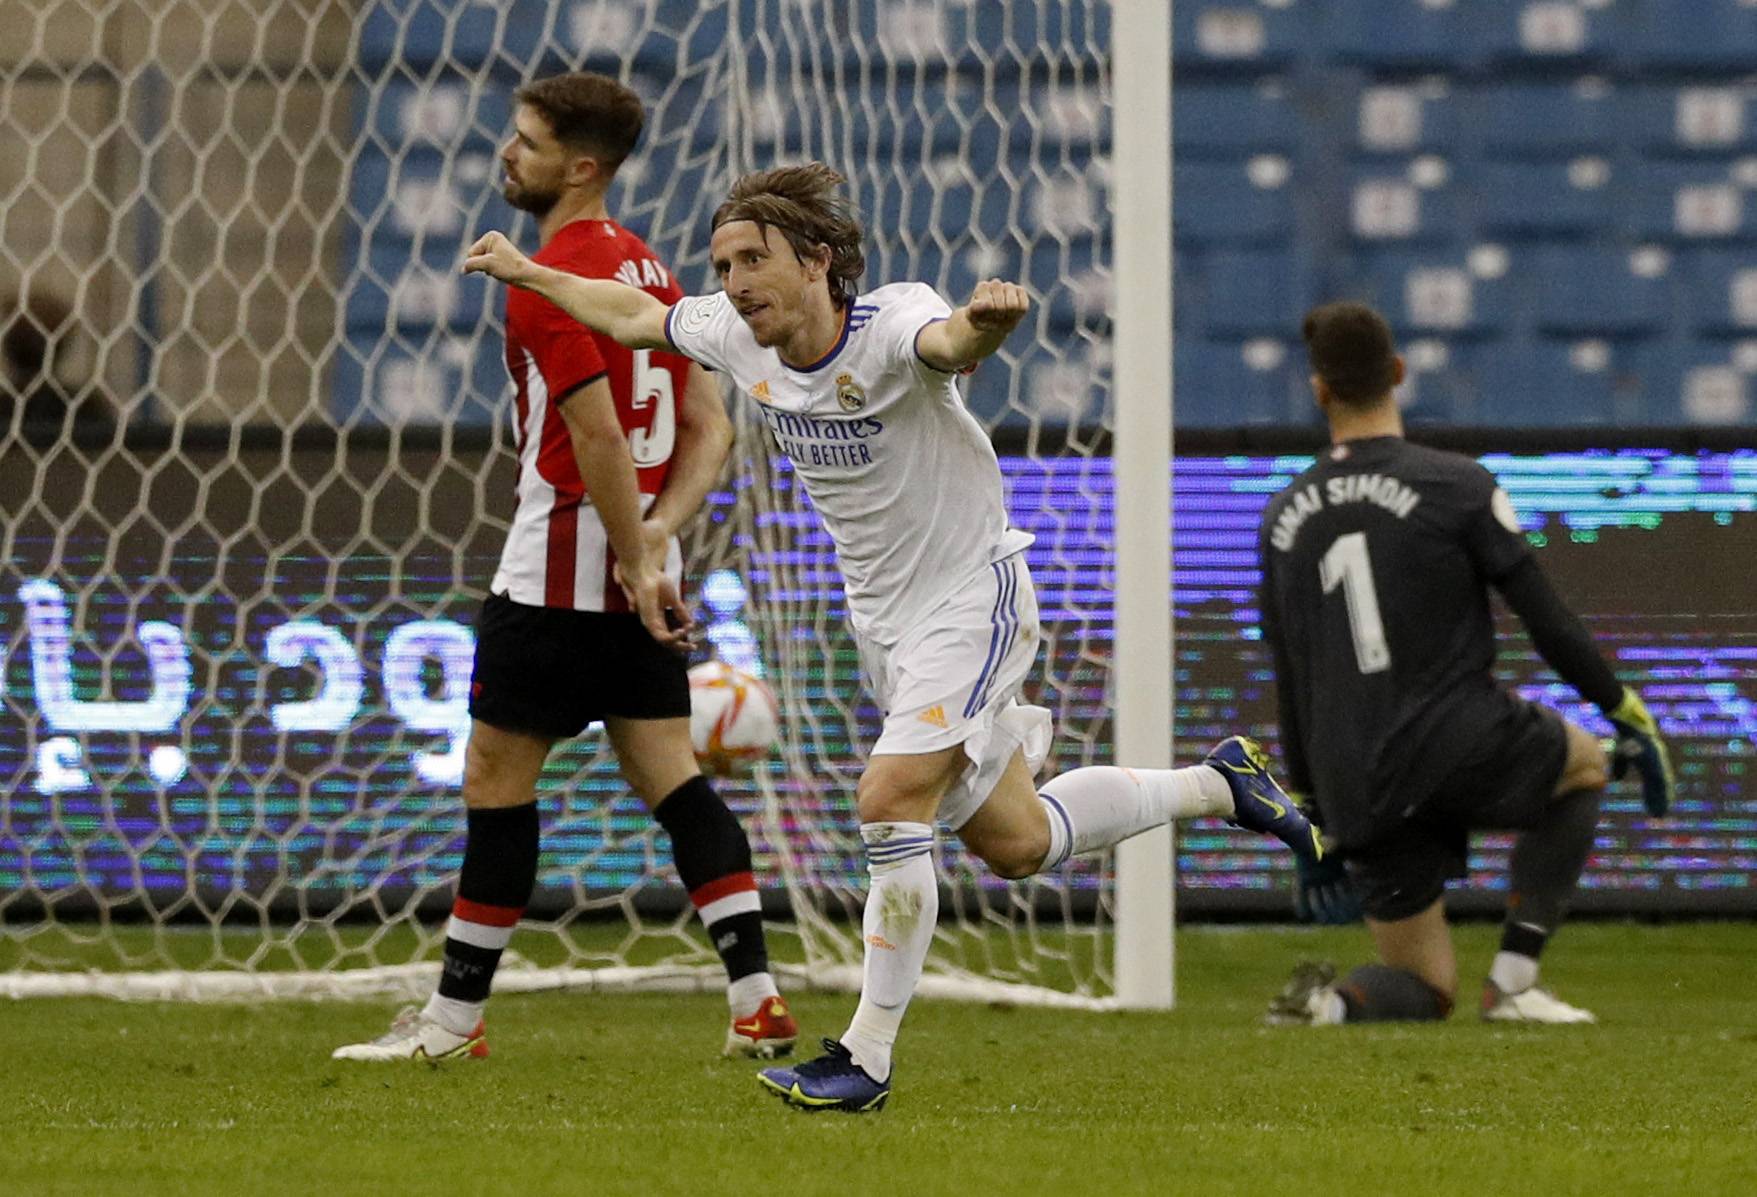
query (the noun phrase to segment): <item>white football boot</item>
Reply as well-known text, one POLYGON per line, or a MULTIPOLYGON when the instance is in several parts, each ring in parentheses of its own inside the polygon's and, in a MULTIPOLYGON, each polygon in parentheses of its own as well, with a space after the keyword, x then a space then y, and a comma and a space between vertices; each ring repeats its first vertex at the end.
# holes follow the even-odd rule
POLYGON ((1490 978, 1484 982, 1481 1016, 1484 1021, 1550 1024, 1595 1024, 1597 1020, 1592 1012, 1565 1003, 1546 990, 1534 985, 1516 993, 1505 992, 1490 978))
POLYGON ((416 1007, 410 1006, 399 1012, 387 1033, 369 1042, 346 1045, 332 1051, 332 1059, 368 1061, 425 1060, 432 1062, 461 1058, 486 1058, 489 1053, 484 1024, 480 1020, 471 1034, 461 1035, 451 1031, 416 1007))

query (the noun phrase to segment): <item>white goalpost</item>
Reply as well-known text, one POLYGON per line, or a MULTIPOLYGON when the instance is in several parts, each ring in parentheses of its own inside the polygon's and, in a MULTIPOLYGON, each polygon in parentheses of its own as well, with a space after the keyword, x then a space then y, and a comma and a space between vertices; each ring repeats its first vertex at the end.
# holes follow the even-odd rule
MULTIPOLYGON (((1115 483, 1118 494, 1128 495, 1133 520, 1116 524, 1116 759, 1152 768, 1171 767, 1174 661, 1171 607, 1172 307, 1172 247, 1171 4, 1119 2, 1113 12, 1114 173, 1112 187, 1116 294, 1130 299, 1115 306, 1115 483)), ((1115 998, 1126 1008, 1169 1008, 1174 1002, 1173 905, 1175 890, 1174 827, 1166 825, 1117 846, 1115 998)))
MULTIPOLYGON (((354 5, 47 0, 0 52, 12 80, 0 127, 0 320, 24 320, 50 348, 27 382, 42 401, 0 423, 0 996, 102 995, 162 1001, 420 995, 432 984, 463 839, 460 781, 475 608, 505 531, 513 493, 501 331, 493 291, 455 273, 459 249, 484 228, 533 233, 499 198, 496 157, 520 82, 567 68, 618 76, 647 101, 648 127, 609 201, 694 293, 712 289, 707 218, 739 173, 819 157, 847 174, 869 236, 866 284, 921 279, 959 302, 978 278, 1016 277, 1032 291, 1032 318, 964 384, 967 404, 995 437, 1015 523, 1029 530, 1046 637, 1029 697, 1056 716, 1055 772, 1093 763, 1171 764, 1170 479, 1170 4, 1129 0, 362 0, 354 5)), ((856 990, 865 878, 852 794, 879 719, 864 693, 829 547, 790 469, 743 398, 730 395, 740 432, 727 476, 684 546, 712 651, 762 672, 783 706, 782 741, 770 762, 721 788, 750 831, 784 984, 856 990)), ((942 912, 923 995, 1096 1009, 1171 1005, 1173 846, 1163 830, 1051 876, 1003 884, 941 836, 942 912)), ((664 839, 621 784, 601 732, 558 750, 540 784, 544 847, 537 892, 495 990, 717 990, 722 973, 678 887, 664 839)))

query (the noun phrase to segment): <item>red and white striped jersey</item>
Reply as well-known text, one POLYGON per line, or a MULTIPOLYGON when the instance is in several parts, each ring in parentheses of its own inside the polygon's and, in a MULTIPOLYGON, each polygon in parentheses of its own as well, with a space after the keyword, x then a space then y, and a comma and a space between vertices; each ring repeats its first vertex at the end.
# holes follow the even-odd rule
MULTIPOLYGON (((519 461, 516 511, 491 588, 522 604, 590 611, 628 611, 629 603, 611 574, 615 559, 601 521, 591 506, 557 400, 601 377, 607 380, 635 465, 645 508, 665 482, 675 439, 677 402, 683 397, 690 361, 674 353, 628 349, 578 323, 548 301, 523 289, 509 289, 506 310, 506 359, 515 391, 514 422, 519 461)), ((683 296, 668 270, 639 237, 609 220, 578 220, 563 226, 533 260, 581 276, 616 280, 641 288, 668 305, 683 296)), ((682 554, 674 540, 666 557, 665 572, 680 579, 682 554)))

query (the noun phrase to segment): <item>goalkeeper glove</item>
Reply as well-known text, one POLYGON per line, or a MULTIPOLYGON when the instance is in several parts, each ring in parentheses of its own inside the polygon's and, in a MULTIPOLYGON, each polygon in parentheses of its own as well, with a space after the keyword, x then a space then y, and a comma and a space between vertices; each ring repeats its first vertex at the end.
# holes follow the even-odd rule
MULTIPOLYGON (((1342 925, 1360 921, 1362 913, 1357 895, 1342 863, 1326 843, 1324 855, 1315 861, 1296 854, 1296 877, 1294 891, 1294 911, 1297 922, 1327 925, 1342 925)), ((1311 819, 1313 814, 1307 798, 1301 794, 1291 794, 1293 800, 1311 819)))
POLYGON ((1640 697, 1633 688, 1625 687, 1619 705, 1605 714, 1617 732, 1613 749, 1612 776, 1620 781, 1633 769, 1639 773, 1644 805, 1650 815, 1663 817, 1668 811, 1675 793, 1675 781, 1667 748, 1660 736, 1658 725, 1640 697))
POLYGON ((1359 899, 1341 861, 1329 854, 1322 861, 1310 862, 1305 857, 1296 857, 1296 880, 1294 894, 1294 912, 1297 921, 1327 925, 1343 925, 1360 921, 1362 914, 1359 899))

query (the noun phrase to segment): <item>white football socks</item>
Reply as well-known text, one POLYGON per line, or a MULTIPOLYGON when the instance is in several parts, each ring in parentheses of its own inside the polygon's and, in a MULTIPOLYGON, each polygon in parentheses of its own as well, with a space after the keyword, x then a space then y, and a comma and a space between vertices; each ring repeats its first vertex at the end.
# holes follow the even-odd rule
POLYGON ((470 1035, 481 1021, 485 1003, 470 1002, 443 996, 435 991, 426 1004, 423 1013, 454 1034, 465 1036, 470 1035))
POLYGON ((1500 949, 1493 959, 1489 975, 1494 984, 1504 993, 1512 994, 1524 992, 1536 983, 1539 973, 1539 961, 1529 956, 1500 949))
POLYGON ((876 1080, 887 1080, 891 1070, 891 1054, 907 1005, 919 981, 937 920, 939 893, 933 858, 934 831, 929 824, 906 822, 863 823, 861 833, 866 845, 871 883, 863 915, 864 959, 862 992, 859 1005, 841 1042, 848 1048, 855 1064, 876 1080))
POLYGON ((768 998, 780 995, 771 973, 765 971, 752 974, 728 982, 727 994, 730 1011, 735 1019, 749 1018, 768 998))
POLYGON ((1050 847, 1041 870, 1056 869, 1071 856, 1107 848, 1144 831, 1171 821, 1203 817, 1229 817, 1235 812, 1231 790, 1224 776, 1208 765, 1168 770, 1143 770, 1109 766, 1082 767, 1052 779, 1038 793, 1049 819, 1050 847))

